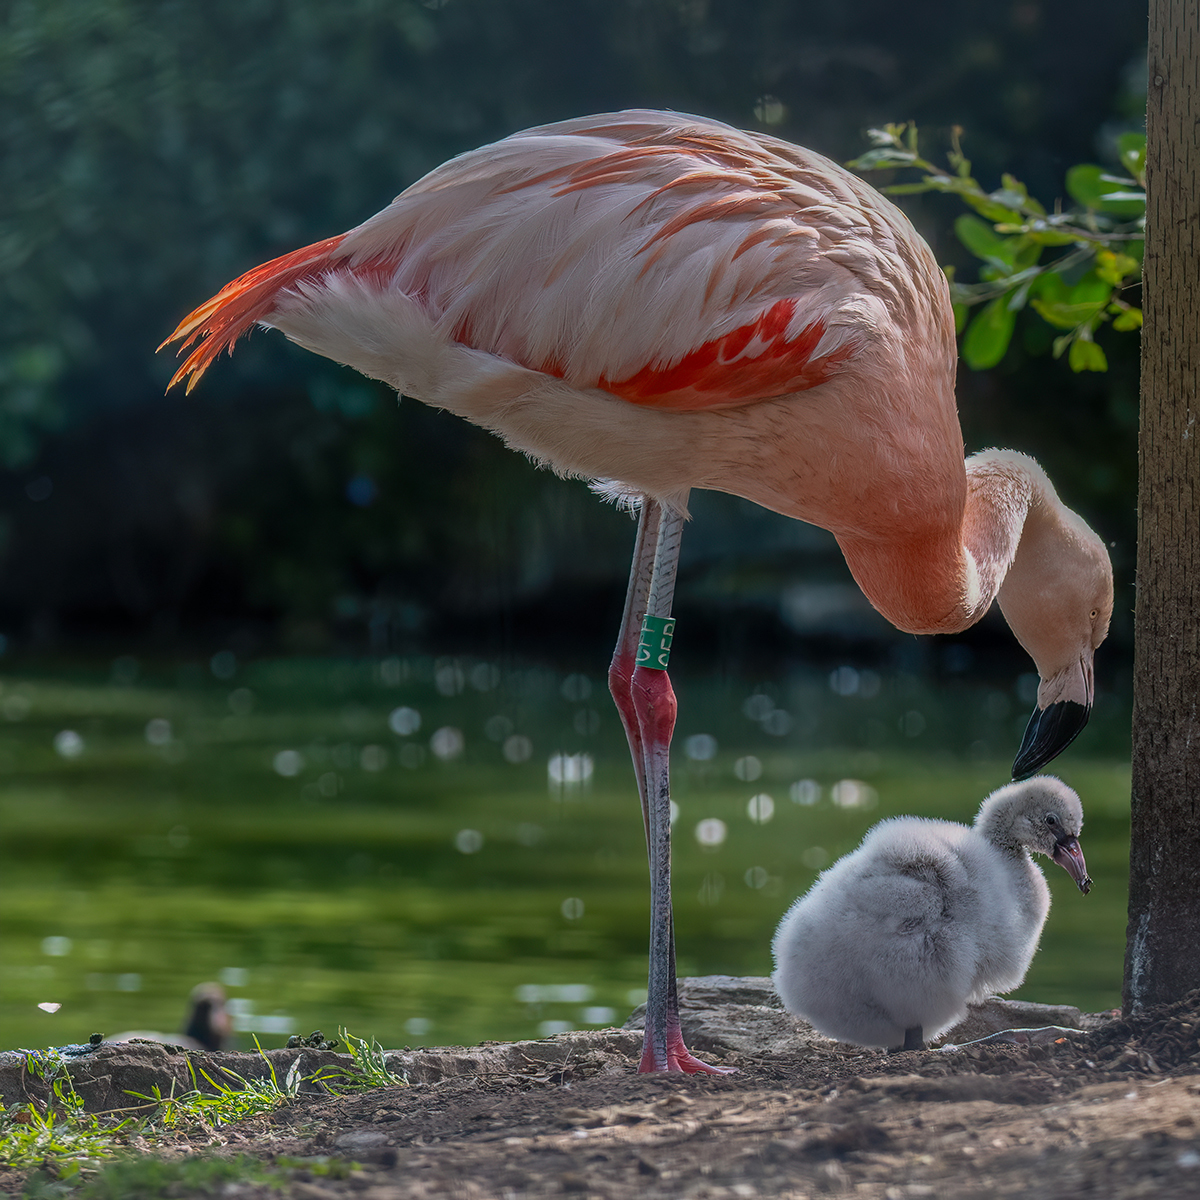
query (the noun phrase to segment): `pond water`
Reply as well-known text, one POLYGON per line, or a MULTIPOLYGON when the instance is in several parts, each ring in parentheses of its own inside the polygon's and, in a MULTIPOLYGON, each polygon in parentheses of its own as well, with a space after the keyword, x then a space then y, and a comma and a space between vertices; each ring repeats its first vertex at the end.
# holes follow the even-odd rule
MULTIPOLYGON (((206 663, 140 664, 126 657, 101 670, 33 668, 0 676, 0 1048, 60 1044, 131 1028, 177 1031, 193 984, 219 978, 232 998, 241 1044, 280 1045, 289 1033, 343 1027, 391 1046, 466 1043, 620 1023, 644 994, 648 909, 644 842, 626 747, 602 678, 468 659, 275 660, 240 664, 228 651, 206 663)), ((1004 782, 1030 705, 1029 678, 1007 688, 941 683, 844 667, 761 680, 675 677, 681 708, 674 763, 676 924, 680 974, 769 974, 769 937, 788 903, 883 816, 912 813, 970 821, 983 795, 1004 782)), ((1127 706, 1101 695, 1091 726, 1055 767, 1082 795, 1088 820, 1082 843, 1096 887, 1085 899, 1064 872, 1044 862, 1055 900, 1040 952, 1019 996, 1098 1009, 1119 1004, 1125 920, 1129 786, 1127 706)))

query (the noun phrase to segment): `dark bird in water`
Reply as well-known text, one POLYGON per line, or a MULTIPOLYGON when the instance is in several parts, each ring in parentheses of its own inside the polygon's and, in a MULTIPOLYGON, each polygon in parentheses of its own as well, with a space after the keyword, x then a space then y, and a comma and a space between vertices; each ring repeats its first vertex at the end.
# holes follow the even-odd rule
POLYGON ((170 1034, 148 1030, 131 1030, 106 1037, 105 1041, 111 1043, 145 1040, 195 1049, 218 1051, 227 1047, 232 1031, 232 1019, 226 1008, 226 995, 223 988, 214 981, 198 984, 191 992, 189 1007, 182 1034, 170 1034))

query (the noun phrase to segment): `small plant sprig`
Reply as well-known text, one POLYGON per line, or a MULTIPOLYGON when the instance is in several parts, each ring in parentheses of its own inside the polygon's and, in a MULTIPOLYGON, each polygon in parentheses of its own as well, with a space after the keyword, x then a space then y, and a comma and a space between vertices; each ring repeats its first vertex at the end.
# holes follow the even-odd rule
POLYGON ((322 1076, 322 1081, 333 1090, 341 1092, 361 1091, 384 1086, 408 1086, 407 1076, 394 1072, 388 1067, 384 1047, 373 1038, 368 1042, 351 1034, 344 1028, 339 1028, 339 1034, 354 1062, 357 1071, 357 1075, 345 1074, 342 1080, 335 1082, 328 1076, 322 1076))
MULTIPOLYGON (((221 1067, 223 1080, 214 1079, 203 1067, 198 1071, 189 1059, 188 1066, 193 1087, 185 1093, 164 1096, 156 1086, 150 1095, 130 1091, 129 1096, 158 1106, 153 1122, 158 1129, 169 1130, 194 1122, 217 1128, 249 1117, 271 1112, 296 1100, 304 1083, 318 1084, 331 1094, 347 1094, 384 1086, 406 1085, 408 1080, 388 1069, 384 1048, 373 1038, 368 1042, 340 1028, 339 1033, 354 1064, 354 1070, 324 1066, 309 1076, 301 1073, 303 1056, 296 1057, 281 1084, 273 1064, 256 1041, 256 1046, 267 1067, 267 1074, 262 1078, 248 1079, 227 1067, 221 1067), (201 1089, 200 1078, 208 1084, 211 1091, 201 1089)), ((338 1044, 326 1042, 317 1033, 312 1039, 323 1046, 338 1044)))
MULTIPOLYGON (((156 1194, 168 1185, 201 1190, 232 1181, 261 1183, 273 1188, 282 1188, 292 1168, 340 1177, 355 1165, 338 1160, 278 1159, 272 1168, 244 1155, 232 1160, 191 1156, 194 1166, 174 1164, 145 1154, 125 1159, 133 1134, 141 1147, 158 1145, 164 1134, 191 1125, 211 1132, 241 1120, 275 1111, 297 1099, 305 1083, 317 1083, 332 1095, 349 1094, 385 1086, 407 1085, 408 1078, 389 1069, 384 1048, 374 1039, 360 1039, 343 1029, 339 1032, 353 1062, 352 1068, 324 1067, 310 1075, 302 1074, 303 1054, 295 1059, 282 1082, 266 1053, 258 1046, 267 1068, 266 1076, 253 1080, 222 1066, 220 1080, 188 1059, 192 1087, 186 1093, 165 1095, 155 1086, 150 1094, 129 1091, 130 1098, 145 1102, 132 1110, 138 1114, 118 1119, 118 1113, 90 1114, 75 1089, 63 1058, 55 1051, 27 1051, 28 1070, 51 1086, 49 1103, 32 1102, 0 1110, 0 1161, 15 1167, 42 1167, 30 1180, 27 1195, 47 1198, 77 1196, 82 1200, 156 1194), (201 1079, 212 1090, 201 1090, 201 1079)), ((337 1045, 313 1035, 321 1047, 337 1045)))
POLYGON ((282 1085, 272 1063, 259 1045, 259 1052, 267 1066, 267 1076, 257 1079, 248 1079, 227 1067, 220 1068, 225 1080, 214 1079, 204 1068, 197 1069, 189 1058, 188 1067, 193 1087, 184 1094, 163 1096, 156 1086, 150 1095, 130 1091, 130 1096, 159 1106, 153 1125, 165 1131, 196 1122, 215 1128, 273 1111, 289 1103, 299 1095, 301 1084, 310 1078, 300 1075, 302 1056, 295 1059, 282 1085), (201 1090, 199 1076, 212 1088, 212 1092, 201 1090))
POLYGON ((56 1164, 60 1177, 70 1177, 100 1160, 117 1154, 126 1144, 126 1131, 136 1123, 132 1118, 115 1121, 110 1117, 86 1112, 83 1099, 78 1095, 61 1057, 54 1051, 28 1052, 27 1064, 32 1073, 50 1083, 51 1095, 46 1105, 33 1101, 0 1110, 0 1162, 16 1167, 27 1167, 50 1161, 56 1164))
POLYGON ((957 329, 963 334, 962 355, 972 369, 986 369, 999 363, 1012 339, 1017 313, 1028 306, 1053 327, 1066 330, 1052 342, 1055 359, 1066 353, 1072 371, 1106 371, 1107 358, 1093 336, 1109 320, 1116 331, 1140 330, 1142 311, 1122 294, 1139 284, 1144 240, 1145 188, 1145 135, 1131 132, 1118 137, 1118 152, 1127 176, 1111 175, 1098 165, 1080 164, 1066 172, 1066 190, 1078 206, 1064 210, 1059 201, 1052 212, 1029 194, 1026 186, 1010 174, 1003 174, 1001 188, 988 192, 971 176, 971 163, 961 151, 961 129, 953 129, 948 171, 920 156, 917 125, 911 122, 867 131, 875 146, 847 165, 858 171, 910 168, 923 173, 921 179, 884 188, 890 194, 913 194, 934 191, 956 195, 979 215, 961 214, 954 224, 959 241, 981 262, 978 283, 960 283, 948 267, 957 329), (1043 262, 1044 253, 1061 252, 1043 262))

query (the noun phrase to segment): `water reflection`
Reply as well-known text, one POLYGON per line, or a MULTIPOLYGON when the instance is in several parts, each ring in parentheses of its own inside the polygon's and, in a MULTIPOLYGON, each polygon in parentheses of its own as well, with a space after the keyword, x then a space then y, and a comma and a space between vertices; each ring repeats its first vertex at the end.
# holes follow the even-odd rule
MULTIPOLYGON (((347 1027, 394 1045, 529 1036, 555 1023, 581 1028, 623 1019, 644 981, 647 895, 642 824, 623 732, 588 676, 465 658, 241 662, 224 650, 205 669, 121 658, 101 671, 11 676, 0 681, 3 846, 0 850, 0 1045, 46 1044, 129 1027, 172 1029, 183 999, 200 979, 221 979, 246 1042, 296 1029, 347 1027)), ((673 776, 678 949, 681 973, 767 973, 770 935, 786 904, 881 817, 905 811, 963 820, 1002 781, 1029 684, 942 682, 848 665, 757 680, 676 678, 681 714, 673 776)), ((1123 954, 1126 768, 1088 757, 1126 744, 1127 711, 1104 693, 1079 744, 1056 766, 1088 805, 1087 851, 1098 885, 1086 903, 1057 903, 1024 995, 1100 1007, 1116 1002, 1123 954)))

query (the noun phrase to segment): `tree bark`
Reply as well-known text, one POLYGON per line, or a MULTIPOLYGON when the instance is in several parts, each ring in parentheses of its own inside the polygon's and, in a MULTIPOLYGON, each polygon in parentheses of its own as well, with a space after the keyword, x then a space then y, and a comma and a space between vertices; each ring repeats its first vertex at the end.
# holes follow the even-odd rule
POLYGON ((1174 1000, 1200 985, 1200 517, 1200 209, 1200 0, 1150 0, 1147 136, 1147 206, 1144 291, 1134 692, 1130 906, 1124 981, 1125 1011, 1174 1000))

